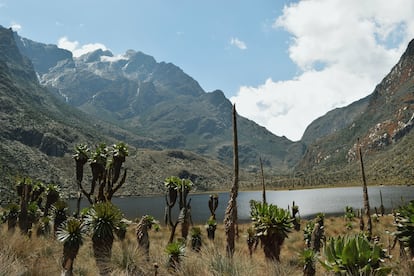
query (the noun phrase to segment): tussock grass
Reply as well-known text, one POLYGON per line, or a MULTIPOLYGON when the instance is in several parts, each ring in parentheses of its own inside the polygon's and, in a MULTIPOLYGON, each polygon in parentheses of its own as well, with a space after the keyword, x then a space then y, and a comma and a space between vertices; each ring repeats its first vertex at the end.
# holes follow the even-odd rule
MULTIPOLYGON (((130 226, 124 241, 116 240, 113 245, 112 258, 108 265, 114 275, 154 275, 156 269, 159 275, 175 275, 179 276, 190 275, 238 275, 242 276, 263 275, 302 275, 302 266, 299 255, 304 249, 303 231, 306 221, 301 222, 301 232, 292 231, 282 247, 280 263, 272 262, 265 259, 261 246, 258 246, 252 257, 250 257, 246 241, 248 224, 239 225, 239 237, 236 241, 236 250, 232 259, 226 256, 224 231, 222 223, 218 225, 214 242, 208 240, 206 230, 201 225, 203 245, 200 253, 192 251, 189 240, 185 255, 178 269, 174 271, 167 267, 167 255, 165 251, 169 235, 169 229, 163 226, 159 232, 150 231, 150 256, 148 262, 144 252, 138 248, 135 233, 135 224, 130 226)), ((51 237, 39 237, 32 233, 30 238, 19 233, 18 229, 13 233, 8 233, 6 225, 1 225, 0 234, 0 276, 5 275, 60 275, 63 245, 51 237)), ((414 275, 414 265, 405 260, 400 260, 398 245, 392 250, 393 238, 389 233, 395 230, 392 216, 388 215, 377 219, 373 219, 373 235, 379 237, 382 247, 389 250, 389 254, 393 256, 391 260, 387 260, 388 264, 392 266, 394 275, 414 275)), ((74 275, 98 275, 98 270, 93 255, 91 240, 87 237, 79 252, 74 264, 74 275)), ((326 237, 359 233, 359 219, 354 219, 351 223, 353 229, 346 229, 347 221, 341 217, 326 217, 325 222, 326 237)), ((326 271, 317 262, 317 275, 325 275, 326 271)), ((178 227, 176 237, 177 239, 180 232, 178 227)))

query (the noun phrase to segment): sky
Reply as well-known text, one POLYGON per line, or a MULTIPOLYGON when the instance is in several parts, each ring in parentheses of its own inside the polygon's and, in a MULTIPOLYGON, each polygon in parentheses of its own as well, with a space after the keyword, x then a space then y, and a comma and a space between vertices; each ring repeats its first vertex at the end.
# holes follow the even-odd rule
POLYGON ((219 89, 234 103, 239 114, 252 120, 279 136, 285 136, 294 141, 300 140, 307 126, 314 120, 332 109, 345 106, 372 93, 376 86, 399 60, 410 40, 414 38, 414 0, 262 0, 258 1, 242 0, 211 0, 207 1, 185 0, 75 0, 69 1, 47 0, 0 0, 0 25, 12 28, 22 36, 43 43, 53 44, 72 51, 75 56, 100 48, 110 50, 115 55, 123 55, 129 48, 152 56, 159 62, 172 62, 197 81, 207 93, 219 89))

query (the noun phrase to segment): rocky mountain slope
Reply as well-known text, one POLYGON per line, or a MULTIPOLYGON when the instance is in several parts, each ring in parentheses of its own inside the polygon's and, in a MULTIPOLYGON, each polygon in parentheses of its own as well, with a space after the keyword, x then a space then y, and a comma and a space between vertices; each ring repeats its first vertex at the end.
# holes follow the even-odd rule
POLYGON ((327 129, 327 135, 319 139, 308 147, 306 154, 297 167, 297 171, 314 175, 318 174, 328 182, 334 180, 335 178, 345 180, 359 177, 357 154, 358 137, 365 157, 368 174, 373 182, 382 183, 412 183, 414 160, 411 156, 414 148, 414 133, 411 131, 414 125, 414 40, 409 43, 405 52, 397 63, 370 96, 345 108, 331 112, 316 121, 308 128, 309 132, 305 133, 304 137, 311 137, 312 129, 327 129), (341 122, 338 118, 344 114, 350 120, 341 122))
MULTIPOLYGON (((55 46, 34 42, 16 35, 16 41, 22 53, 32 61, 41 84, 58 95, 69 104, 80 109, 86 113, 93 115, 145 138, 133 145, 137 147, 153 149, 184 149, 216 159, 228 165, 232 165, 232 142, 231 103, 220 90, 206 93, 196 81, 172 63, 158 62, 152 57, 143 53, 130 50, 121 56, 115 56, 109 51, 98 50, 75 58, 67 51, 55 46)), ((240 163, 244 168, 257 169, 260 157, 264 161, 264 165, 275 172, 287 172, 301 157, 304 149, 302 143, 295 143, 284 137, 278 137, 248 119, 238 116, 239 129, 240 163)))
POLYGON ((302 142, 308 145, 314 142, 319 139, 343 129, 349 125, 354 121, 356 117, 360 116, 367 109, 371 95, 352 103, 346 107, 338 108, 330 111, 324 115, 314 120, 306 129, 301 139, 302 142))
MULTIPOLYGON (((132 194, 139 194, 158 193, 163 191, 163 179, 171 175, 180 175, 191 178, 196 184, 197 190, 218 189, 224 189, 231 181, 230 169, 216 161, 184 151, 165 151, 139 150, 132 145, 145 143, 148 139, 86 114, 69 105, 45 88, 39 84, 37 75, 30 60, 21 54, 16 44, 14 35, 11 30, 0 27, 0 171, 0 204, 14 195, 14 185, 16 177, 29 177, 49 183, 58 184, 67 195, 73 195, 77 190, 74 179, 74 163, 72 155, 75 144, 86 143, 92 147, 101 142, 111 144, 120 141, 132 141, 129 145, 130 155, 127 159, 126 165, 129 169, 127 181, 119 194, 127 195, 132 194)), ((53 51, 57 48, 52 46, 46 50, 42 47, 41 52, 53 51)), ((55 64, 56 60, 51 58, 46 62, 55 64)))

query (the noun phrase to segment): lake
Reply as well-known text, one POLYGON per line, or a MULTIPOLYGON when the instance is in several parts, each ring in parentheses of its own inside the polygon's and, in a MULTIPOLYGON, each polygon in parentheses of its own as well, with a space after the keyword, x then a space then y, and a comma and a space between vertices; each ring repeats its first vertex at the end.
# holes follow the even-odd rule
MULTIPOLYGON (((299 213, 302 218, 314 217, 319 212, 329 215, 343 214, 345 206, 351 206, 355 210, 363 208, 363 198, 362 187, 347 187, 343 188, 328 188, 296 190, 276 191, 266 191, 267 202, 286 209, 295 201, 295 205, 299 205, 299 213)), ((161 222, 164 220, 165 200, 165 196, 130 196, 132 197, 114 198, 111 201, 118 206, 127 218, 132 220, 147 214, 153 216, 161 222)), ((370 206, 373 209, 380 206, 380 190, 383 197, 383 204, 388 211, 414 199, 414 187, 406 186, 369 186, 368 191, 370 206)), ((210 215, 208 204, 209 194, 190 194, 192 219, 194 223, 202 223, 206 222, 210 215)), ((238 216, 240 221, 249 221, 250 217, 250 200, 262 200, 262 191, 245 191, 239 193, 237 200, 238 206, 238 216)), ((216 213, 217 221, 222 223, 229 196, 228 192, 219 193, 219 203, 216 213)), ((69 208, 73 211, 76 205, 76 200, 69 200, 69 208)), ((88 206, 87 201, 82 199, 82 207, 88 206)), ((176 205, 175 212, 178 213, 178 208, 176 205)))

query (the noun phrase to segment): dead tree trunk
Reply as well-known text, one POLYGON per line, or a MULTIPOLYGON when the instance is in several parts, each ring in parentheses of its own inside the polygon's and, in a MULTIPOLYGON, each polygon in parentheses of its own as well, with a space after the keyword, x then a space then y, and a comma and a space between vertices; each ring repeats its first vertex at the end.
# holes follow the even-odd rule
POLYGON ((262 182, 262 198, 264 205, 266 202, 266 188, 264 176, 263 163, 261 158, 259 159, 260 161, 261 172, 262 182))
POLYGON ((362 177, 363 185, 363 201, 365 214, 367 217, 367 225, 368 239, 370 240, 372 236, 372 224, 370 212, 370 208, 368 195, 368 191, 366 181, 364 166, 362 155, 361 144, 360 146, 359 139, 358 140, 358 150, 361 168, 362 177))
POLYGON ((224 220, 224 224, 227 244, 226 247, 227 256, 232 257, 234 253, 235 249, 236 223, 237 225, 237 201, 236 201, 238 194, 239 169, 238 150, 237 126, 236 115, 237 115, 235 105, 233 105, 233 111, 232 109, 233 117, 233 144, 234 178, 233 185, 231 190, 230 197, 226 210, 224 220))

